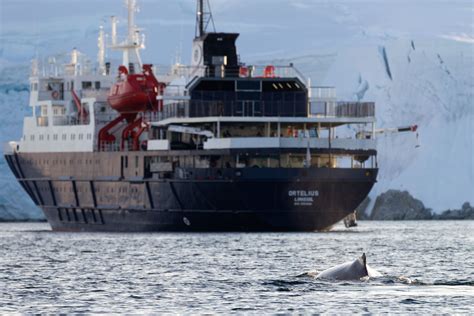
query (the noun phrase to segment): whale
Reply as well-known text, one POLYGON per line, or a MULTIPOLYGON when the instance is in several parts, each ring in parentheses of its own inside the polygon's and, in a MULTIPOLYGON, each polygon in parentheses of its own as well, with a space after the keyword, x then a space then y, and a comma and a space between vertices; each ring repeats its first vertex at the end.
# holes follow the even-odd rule
POLYGON ((353 261, 350 261, 333 267, 323 271, 316 275, 315 279, 326 280, 351 281, 360 280, 370 278, 375 278, 380 277, 383 275, 371 267, 367 264, 366 254, 364 253, 362 256, 353 261))

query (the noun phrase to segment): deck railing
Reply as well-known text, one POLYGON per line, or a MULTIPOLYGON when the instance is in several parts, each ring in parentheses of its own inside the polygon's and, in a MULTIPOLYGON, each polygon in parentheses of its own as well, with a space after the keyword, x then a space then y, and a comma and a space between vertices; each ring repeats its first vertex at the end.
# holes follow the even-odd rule
POLYGON ((318 86, 316 87, 311 87, 310 90, 310 98, 311 100, 320 101, 335 101, 337 97, 336 90, 334 87, 328 87, 318 86))
POLYGON ((324 101, 314 101, 310 103, 310 115, 318 117, 341 117, 358 118, 375 117, 375 103, 371 102, 346 102, 324 101))
POLYGON ((159 119, 174 118, 203 117, 305 117, 309 116, 324 117, 335 117, 362 118, 375 117, 375 103, 371 102, 350 102, 320 101, 310 102, 310 110, 308 114, 306 107, 301 107, 298 102, 290 101, 264 102, 266 101, 233 101, 229 102, 213 101, 182 101, 166 104, 162 115, 159 119))
POLYGON ((307 108, 304 102, 290 101, 278 101, 274 102, 256 101, 231 101, 227 102, 217 101, 184 101, 171 103, 164 106, 163 118, 171 118, 175 117, 179 118, 196 117, 307 117, 307 108))
MULTIPOLYGON (((250 65, 246 66, 228 67, 225 70, 225 76, 231 77, 250 78, 298 78, 302 83, 306 84, 308 80, 297 68, 292 65, 250 65)), ((155 66, 155 74, 159 76, 170 76, 183 77, 188 79, 195 77, 209 77, 212 73, 215 77, 215 71, 205 66, 197 66, 175 65, 170 68, 165 66, 155 66)))

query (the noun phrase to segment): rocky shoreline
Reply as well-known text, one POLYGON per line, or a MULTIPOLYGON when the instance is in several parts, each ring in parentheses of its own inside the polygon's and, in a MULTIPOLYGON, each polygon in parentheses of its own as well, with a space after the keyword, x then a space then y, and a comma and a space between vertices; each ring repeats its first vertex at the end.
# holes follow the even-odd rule
POLYGON ((409 220, 474 220, 474 207, 467 202, 462 205, 461 209, 447 210, 439 214, 434 213, 431 209, 425 207, 421 201, 415 198, 407 191, 390 190, 378 196, 372 209, 370 209, 371 203, 369 197, 357 208, 357 213, 360 220, 392 221, 409 220))

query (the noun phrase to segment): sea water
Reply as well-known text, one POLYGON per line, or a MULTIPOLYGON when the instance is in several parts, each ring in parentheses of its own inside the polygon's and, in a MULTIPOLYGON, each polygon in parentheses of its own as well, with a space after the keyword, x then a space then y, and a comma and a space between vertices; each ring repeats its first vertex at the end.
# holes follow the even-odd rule
POLYGON ((180 233, 140 234, 60 233, 51 232, 48 223, 34 224, 8 223, 0 224, 0 313, 16 312, 25 313, 185 313, 189 314, 218 313, 258 314, 265 313, 382 313, 474 313, 474 221, 456 222, 422 221, 416 222, 360 222, 358 228, 348 230, 340 226, 328 233, 247 233, 191 234, 180 233), (383 278, 353 282, 334 282, 317 280, 304 274, 311 271, 320 271, 360 256, 364 251, 367 255, 369 265, 384 274, 383 278))

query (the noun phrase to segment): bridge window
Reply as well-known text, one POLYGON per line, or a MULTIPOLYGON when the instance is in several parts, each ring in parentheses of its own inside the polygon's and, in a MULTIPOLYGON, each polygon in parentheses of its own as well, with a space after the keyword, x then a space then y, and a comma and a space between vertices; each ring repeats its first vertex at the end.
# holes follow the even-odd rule
POLYGON ((262 91, 262 85, 261 81, 236 81, 236 91, 258 91, 258 92, 262 91))
POLYGON ((84 81, 83 83, 82 81, 82 88, 83 90, 92 89, 92 82, 88 81, 84 81))

